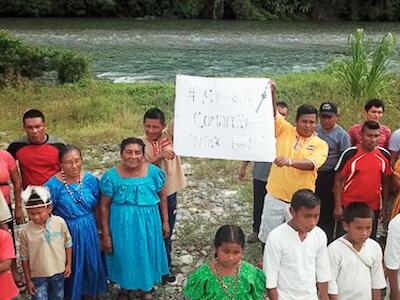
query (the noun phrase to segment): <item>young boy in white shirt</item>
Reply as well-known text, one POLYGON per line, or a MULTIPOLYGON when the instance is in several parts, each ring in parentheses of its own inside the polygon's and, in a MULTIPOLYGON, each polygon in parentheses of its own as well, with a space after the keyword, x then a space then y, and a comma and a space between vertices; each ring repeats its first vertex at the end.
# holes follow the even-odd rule
POLYGON ((328 285, 329 300, 372 300, 381 300, 381 289, 385 288, 386 286, 382 263, 382 250, 379 244, 369 237, 372 231, 374 212, 370 209, 368 205, 362 202, 355 202, 348 205, 344 210, 342 223, 344 228, 347 233, 331 243, 328 247, 332 277, 328 285))
POLYGON ((400 300, 400 214, 399 214, 390 221, 388 229, 388 233, 385 251, 384 255, 384 259, 385 265, 387 269, 387 273, 389 284, 386 294, 385 300, 400 300))
POLYGON ((316 195, 309 189, 302 189, 294 193, 291 202, 290 212, 293 218, 289 221, 277 227, 270 232, 265 245, 263 264, 266 277, 266 284, 268 295, 270 300, 328 300, 327 288, 330 275, 329 259, 327 249, 327 237, 323 230, 316 226, 318 222, 320 211, 320 201, 316 195))

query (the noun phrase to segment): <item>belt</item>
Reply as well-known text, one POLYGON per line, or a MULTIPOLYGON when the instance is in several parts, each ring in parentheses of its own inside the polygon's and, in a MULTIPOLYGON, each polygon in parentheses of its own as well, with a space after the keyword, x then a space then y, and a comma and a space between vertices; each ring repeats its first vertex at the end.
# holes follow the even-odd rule
POLYGON ((292 204, 290 203, 292 202, 284 200, 276 197, 271 194, 268 194, 271 196, 275 199, 288 204, 292 204))

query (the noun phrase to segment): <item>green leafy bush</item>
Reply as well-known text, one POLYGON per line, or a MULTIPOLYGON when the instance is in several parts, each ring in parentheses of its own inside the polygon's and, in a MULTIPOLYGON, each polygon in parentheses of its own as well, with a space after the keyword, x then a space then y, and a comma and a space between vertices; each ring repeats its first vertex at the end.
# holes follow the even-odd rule
POLYGON ((54 52, 46 48, 40 48, 27 45, 20 39, 13 36, 3 30, 0 30, 0 84, 14 83, 19 81, 24 78, 33 79, 40 76, 45 72, 50 71, 54 66, 54 52))
POLYGON ((203 1, 199 0, 176 0, 176 10, 178 14, 178 16, 185 18, 198 18, 200 15, 201 10, 202 10, 204 5, 203 1))
POLYGON ((396 53, 396 44, 393 35, 390 33, 385 34, 378 46, 373 52, 369 53, 368 50, 367 40, 363 29, 357 29, 354 34, 349 35, 349 43, 351 47, 351 58, 341 58, 333 61, 327 68, 344 87, 356 104, 358 106, 361 99, 365 99, 375 97, 379 97, 386 84, 391 75, 388 69, 391 59, 396 53))
POLYGON ((266 12, 255 5, 249 0, 233 0, 231 5, 232 5, 233 10, 235 13, 237 19, 248 20, 264 20, 266 19, 265 14, 266 12))
POLYGON ((0 30, 0 86, 9 85, 14 85, 25 79, 33 80, 44 75, 49 72, 58 71, 57 79, 62 83, 78 81, 89 74, 89 69, 90 63, 87 57, 81 54, 67 50, 62 51, 44 47, 38 47, 24 43, 21 39, 14 36, 3 30, 0 30))
POLYGON ((266 10, 276 15, 280 16, 291 17, 295 16, 299 14, 305 15, 309 13, 312 9, 313 0, 263 0, 262 3, 266 10))
POLYGON ((58 81, 61 83, 69 83, 78 81, 82 79, 89 74, 89 59, 85 55, 75 52, 69 50, 65 50, 58 55, 58 64, 57 68, 58 76, 58 81))

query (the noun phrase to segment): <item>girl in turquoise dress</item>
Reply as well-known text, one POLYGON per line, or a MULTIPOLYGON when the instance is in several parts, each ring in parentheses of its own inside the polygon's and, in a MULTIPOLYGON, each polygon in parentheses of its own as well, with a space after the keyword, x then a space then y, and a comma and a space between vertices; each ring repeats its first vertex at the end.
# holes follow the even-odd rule
POLYGON ((224 225, 218 229, 215 237, 214 244, 216 252, 215 259, 201 266, 190 275, 184 290, 184 295, 186 299, 195 300, 199 299, 204 300, 254 300, 263 299, 263 295, 265 286, 265 276, 262 270, 242 260, 245 241, 245 236, 241 228, 235 225, 224 225))
POLYGON ((168 263, 162 234, 168 235, 169 231, 166 194, 163 189, 165 181, 165 173, 157 167, 144 161, 144 145, 141 139, 129 138, 122 141, 120 154, 121 158, 121 163, 107 171, 101 179, 101 186, 102 196, 100 205, 103 234, 103 248, 107 252, 106 261, 109 279, 118 284, 121 288, 118 299, 128 299, 130 292, 139 290, 143 292, 142 299, 152 299, 152 289, 154 285, 160 282, 162 275, 168 274, 168 263))

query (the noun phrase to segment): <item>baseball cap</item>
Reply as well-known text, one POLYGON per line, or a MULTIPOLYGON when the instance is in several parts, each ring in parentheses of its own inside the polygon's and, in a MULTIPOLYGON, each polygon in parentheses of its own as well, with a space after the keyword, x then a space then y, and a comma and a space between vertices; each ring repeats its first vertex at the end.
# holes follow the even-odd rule
POLYGON ((337 114, 337 107, 334 103, 330 102, 325 102, 320 105, 319 112, 320 115, 328 115, 332 116, 337 114))

